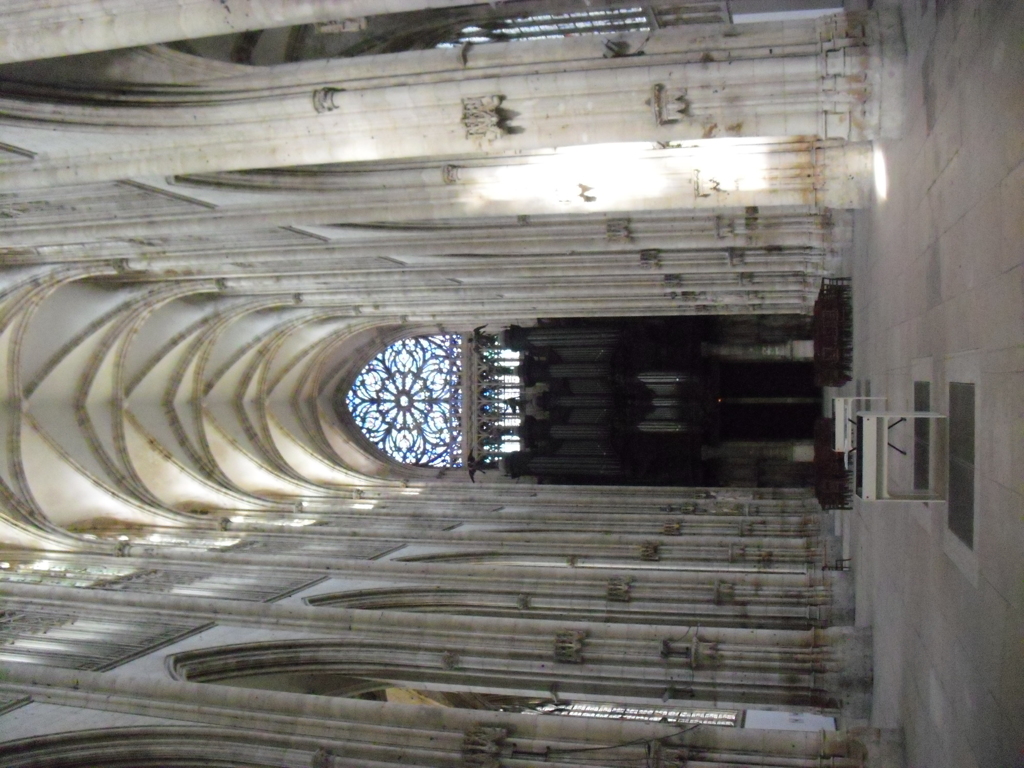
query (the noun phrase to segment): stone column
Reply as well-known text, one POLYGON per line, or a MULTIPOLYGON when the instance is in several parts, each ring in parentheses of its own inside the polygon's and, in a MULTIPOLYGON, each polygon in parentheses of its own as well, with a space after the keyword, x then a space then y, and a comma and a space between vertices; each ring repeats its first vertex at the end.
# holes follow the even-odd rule
MULTIPOLYGON (((20 84, 0 101, 0 111, 18 122, 6 128, 4 141, 36 154, 30 161, 2 169, 0 183, 10 190, 119 178, 461 154, 490 155, 611 142, 659 142, 668 147, 695 139, 804 136, 837 141, 867 141, 877 134, 876 94, 871 81, 871 39, 864 19, 838 15, 823 21, 692 30, 675 28, 625 36, 644 56, 609 57, 600 36, 479 46, 465 63, 456 50, 417 51, 384 57, 374 66, 365 61, 336 59, 307 66, 285 65, 187 88, 147 89, 125 107, 131 88, 42 91, 20 84), (117 129, 117 141, 93 128, 98 125, 117 129)), ((700 200, 710 201, 723 191, 741 192, 754 182, 730 160, 731 147, 685 175, 700 200)), ((569 156, 567 168, 549 183, 561 197, 582 201, 614 197, 615 179, 605 179, 597 196, 569 156)), ((606 154, 596 166, 613 165, 606 154)))
MULTIPOLYGON (((413 231, 397 223, 417 219, 404 196, 387 209, 380 200, 365 211, 366 221, 378 223, 371 231, 359 226, 365 212, 357 207, 364 202, 333 186, 355 175, 336 170, 209 175, 200 179, 187 178, 165 188, 114 182, 63 189, 58 196, 42 191, 11 194, 0 207, 5 223, 5 260, 23 262, 136 258, 130 268, 197 268, 199 262, 211 262, 230 272, 221 256, 236 253, 286 274, 294 265, 309 264, 321 270, 331 265, 312 261, 319 250, 337 267, 357 256, 389 256, 399 247, 416 267, 451 254, 508 255, 578 251, 584 242, 613 251, 631 251, 640 267, 690 269, 688 250, 705 248, 730 257, 733 266, 786 264, 802 252, 827 252, 843 246, 850 238, 849 214, 839 211, 820 212, 814 205, 785 206, 772 204, 771 208, 680 209, 681 203, 661 210, 625 214, 571 209, 535 215, 511 210, 498 217, 467 207, 458 214, 456 195, 442 206, 426 179, 419 191, 440 208, 420 211, 422 221, 444 223, 413 231), (63 214, 68 204, 80 214, 72 223, 63 214), (379 225, 387 221, 397 222, 389 231, 379 225), (509 238, 510 228, 525 237, 509 238), (34 253, 32 246, 53 246, 34 253)), ((523 207, 543 208, 543 201, 522 201, 523 207)), ((372 183, 363 194, 378 196, 372 183)), ((439 165, 432 168, 441 186, 439 165)), ((390 182, 381 176, 376 186, 390 182)), ((377 177, 377 171, 358 174, 377 177)))
POLYGON ((48 598, 89 616, 89 606, 102 605, 105 620, 146 623, 148 614, 190 622, 214 621, 225 626, 262 629, 258 639, 245 644, 245 630, 238 631, 238 645, 199 648, 174 655, 176 674, 186 679, 211 680, 259 674, 268 662, 280 670, 301 673, 314 664, 321 671, 334 667, 340 675, 353 663, 379 670, 369 676, 408 687, 440 681, 443 686, 491 686, 498 692, 535 697, 557 689, 557 696, 636 697, 654 702, 671 700, 730 707, 757 704, 837 710, 845 705, 860 708, 869 669, 869 644, 861 631, 846 627, 804 631, 723 627, 612 624, 301 607, 224 600, 14 584, 8 589, 15 609, 23 596, 36 601, 48 598), (492 674, 500 668, 506 680, 497 684, 492 674))
MULTIPOLYGON (((6 695, 29 695, 36 702, 86 710, 94 724, 106 713, 145 714, 179 727, 161 729, 179 740, 164 738, 159 753, 170 763, 203 757, 196 747, 237 745, 238 754, 273 756, 273 764, 308 765, 324 768, 371 764, 387 768, 464 763, 492 767, 520 761, 545 762, 553 758, 574 766, 580 758, 596 768, 646 763, 654 755, 659 764, 679 765, 698 760, 704 765, 736 765, 752 763, 769 768, 828 765, 834 768, 896 768, 898 763, 877 754, 878 731, 785 732, 706 726, 681 729, 678 724, 638 722, 407 705, 336 697, 322 697, 155 679, 141 680, 116 672, 100 673, 15 663, 6 665, 0 690, 6 695), (189 725, 197 726, 191 740, 189 725), (168 743, 180 750, 168 752, 168 743)), ((49 739, 0 744, 0 757, 26 760, 51 759, 62 754, 49 739)), ((148 742, 143 728, 135 728, 121 742, 111 733, 110 754, 121 754, 148 742)), ((82 743, 94 748, 105 740, 94 732, 84 733, 82 743)), ((73 730, 59 738, 70 739, 74 751, 73 730)))
MULTIPOLYGON (((375 561, 276 554, 216 553, 200 550, 171 552, 163 549, 151 555, 105 556, 78 552, 0 551, 0 585, 15 581, 44 585, 65 583, 69 579, 96 591, 163 593, 192 589, 213 597, 265 601, 302 588, 311 605, 372 610, 417 610, 463 615, 669 625, 740 626, 777 629, 804 629, 850 623, 845 574, 812 569, 805 573, 759 570, 674 570, 625 566, 612 569, 520 566, 512 570, 495 568, 491 563, 458 563, 375 561), (330 581, 309 589, 328 572, 330 581)), ((752 529, 758 528, 757 520, 737 521, 752 529)))

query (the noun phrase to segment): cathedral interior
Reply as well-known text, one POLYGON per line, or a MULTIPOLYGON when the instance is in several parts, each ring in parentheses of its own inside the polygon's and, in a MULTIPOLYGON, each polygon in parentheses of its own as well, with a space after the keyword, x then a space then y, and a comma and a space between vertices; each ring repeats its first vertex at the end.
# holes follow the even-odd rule
POLYGON ((1022 768, 1024 764, 1024 34, 1024 2, 1007 0, 8 0, 0 5, 0 452, 0 765, 4 768, 744 768, 1022 768))

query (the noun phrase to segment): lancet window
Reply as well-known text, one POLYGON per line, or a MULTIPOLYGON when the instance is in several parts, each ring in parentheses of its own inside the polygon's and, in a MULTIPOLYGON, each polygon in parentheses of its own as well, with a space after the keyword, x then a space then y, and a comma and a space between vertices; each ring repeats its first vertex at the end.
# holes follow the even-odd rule
POLYGON ((457 47, 462 45, 519 40, 536 40, 590 34, 606 34, 619 32, 648 31, 650 26, 643 7, 634 7, 601 9, 557 13, 543 13, 509 18, 465 26, 453 38, 440 43, 437 47, 457 47))
POLYGON ((742 723, 742 710, 697 709, 672 707, 658 707, 604 703, 560 701, 558 702, 544 702, 533 707, 534 711, 544 714, 614 720, 635 720, 649 722, 661 722, 675 724, 694 724, 737 727, 742 723))
POLYGON ((466 373, 467 383, 473 408, 468 418, 471 443, 468 448, 471 468, 474 464, 481 467, 495 466, 503 456, 520 450, 519 428, 522 420, 523 400, 523 386, 520 369, 521 357, 519 352, 506 348, 501 341, 501 336, 484 333, 482 329, 476 329, 470 342, 469 368, 466 373))

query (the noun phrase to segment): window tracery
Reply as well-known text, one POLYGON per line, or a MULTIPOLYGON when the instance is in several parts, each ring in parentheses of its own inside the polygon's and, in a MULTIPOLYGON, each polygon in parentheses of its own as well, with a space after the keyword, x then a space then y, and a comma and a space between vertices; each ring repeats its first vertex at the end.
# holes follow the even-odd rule
POLYGON ((346 404, 354 420, 368 439, 389 457, 404 464, 439 467, 462 467, 462 336, 449 334, 400 339, 370 361, 357 377, 346 398, 346 404))
POLYGON ((499 335, 488 334, 477 328, 472 339, 473 353, 470 357, 466 378, 473 408, 469 415, 470 455, 478 468, 495 467, 503 456, 520 449, 519 429, 525 404, 523 383, 520 373, 521 356, 519 352, 503 347, 499 335))

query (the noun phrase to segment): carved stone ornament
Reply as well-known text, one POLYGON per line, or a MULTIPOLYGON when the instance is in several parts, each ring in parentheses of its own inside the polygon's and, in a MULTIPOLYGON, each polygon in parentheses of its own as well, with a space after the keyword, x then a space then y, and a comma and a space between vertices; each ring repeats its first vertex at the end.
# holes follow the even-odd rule
POLYGON ((449 185, 456 184, 460 179, 460 167, 452 164, 447 164, 442 167, 442 177, 444 184, 449 185))
POLYGON ((720 306, 725 303, 722 299, 705 291, 670 291, 665 294, 667 298, 691 305, 692 310, 697 313, 712 311, 715 307, 720 306))
POLYGON ((674 504, 670 504, 659 507, 659 511, 669 513, 690 514, 694 514, 698 512, 697 505, 692 503, 688 503, 674 504))
POLYGON ((586 632, 581 630, 564 630, 556 633, 554 648, 554 658, 557 662, 578 664, 583 663, 582 653, 586 632))
POLYGON ((642 561, 656 561, 660 560, 660 545, 656 542, 647 541, 641 544, 639 556, 642 561))
POLYGON ((632 239, 631 224, 631 219, 627 218, 613 218, 606 221, 606 237, 609 242, 628 242, 632 239))
POLYGON ((631 579, 627 577, 620 577, 616 576, 610 578, 607 585, 606 594, 608 600, 616 602, 631 602, 631 579))
POLYGON ((325 87, 314 91, 312 97, 314 109, 318 113, 324 113, 333 111, 339 108, 339 105, 335 103, 334 95, 344 92, 344 89, 325 87))
POLYGON ((707 198, 712 196, 712 194, 728 195, 730 190, 723 188, 720 181, 712 177, 705 180, 701 178, 701 170, 696 168, 693 172, 693 186, 695 198, 707 198))
POLYGON ((687 97, 687 89, 670 90, 664 84, 658 83, 651 88, 651 95, 647 102, 651 107, 657 125, 661 126, 679 123, 682 116, 689 116, 691 104, 687 97))
POLYGON ((639 256, 640 266, 647 269, 651 269, 660 268, 662 264, 660 257, 661 253, 661 249, 645 249, 640 251, 639 256))
POLYGON ((685 659, 692 664, 694 658, 693 651, 697 644, 694 640, 692 644, 681 645, 670 639, 663 639, 661 642, 660 654, 661 658, 666 659, 674 657, 685 659))
POLYGON ((686 286, 687 275, 682 273, 670 273, 663 275, 662 279, 664 284, 669 286, 678 288, 686 286))
POLYGON ((713 499, 718 498, 715 492, 705 489, 688 489, 688 492, 681 494, 681 497, 695 499, 713 499))
POLYGON ((677 536, 682 535, 682 523, 677 521, 673 522, 667 522, 663 524, 662 531, 663 535, 677 536))
POLYGON ((507 116, 500 107, 505 97, 497 94, 479 97, 462 99, 462 121, 467 139, 483 139, 487 141, 494 141, 510 133, 507 123, 507 116))
POLYGON ((463 764, 472 768, 501 768, 500 760, 505 742, 509 735, 509 729, 501 727, 489 726, 478 724, 469 729, 464 736, 461 749, 463 764))

